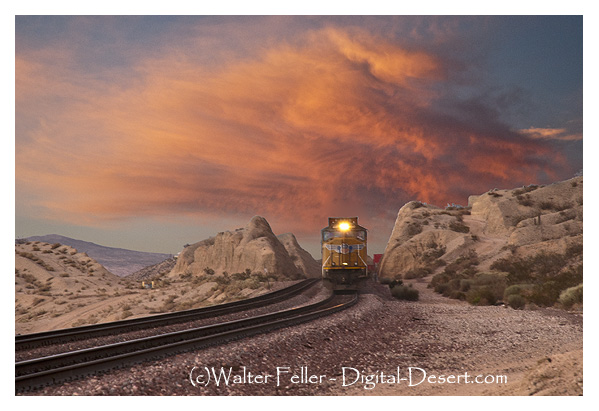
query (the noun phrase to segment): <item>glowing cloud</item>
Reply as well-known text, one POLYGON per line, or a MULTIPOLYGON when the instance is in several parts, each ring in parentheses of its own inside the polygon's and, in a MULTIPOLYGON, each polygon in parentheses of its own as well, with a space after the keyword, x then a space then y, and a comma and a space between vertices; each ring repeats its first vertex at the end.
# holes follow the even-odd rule
POLYGON ((321 227, 323 216, 366 213, 372 216, 385 215, 412 198, 439 204, 464 201, 465 195, 483 191, 503 181, 511 185, 531 182, 540 171, 556 177, 556 167, 566 167, 563 159, 540 140, 550 135, 537 128, 515 132, 502 124, 486 130, 437 111, 438 84, 446 79, 447 66, 441 58, 421 50, 410 49, 363 31, 328 28, 312 31, 295 43, 270 44, 254 56, 230 60, 216 67, 206 67, 174 48, 171 54, 138 61, 132 71, 114 71, 108 84, 103 78, 78 75, 72 64, 54 65, 48 54, 18 54, 16 70, 17 132, 16 172, 20 196, 37 205, 46 217, 91 224, 99 220, 174 213, 206 215, 223 213, 260 214, 297 222, 287 226, 299 232, 321 227))
POLYGON ((543 128, 534 128, 532 127, 528 129, 519 130, 524 134, 531 138, 536 139, 560 140, 565 141, 575 141, 582 140, 583 136, 580 134, 568 134, 567 129, 543 128))

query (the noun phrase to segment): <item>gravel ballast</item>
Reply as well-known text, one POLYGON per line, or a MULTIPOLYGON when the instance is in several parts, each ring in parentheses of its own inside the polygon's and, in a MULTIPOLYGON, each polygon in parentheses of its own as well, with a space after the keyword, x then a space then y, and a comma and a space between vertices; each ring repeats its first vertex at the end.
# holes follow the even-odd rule
POLYGON ((420 300, 415 302, 392 300, 387 287, 370 283, 362 290, 359 303, 350 309, 304 324, 198 351, 185 353, 130 366, 104 374, 36 390, 25 395, 371 395, 529 395, 533 394, 582 395, 582 315, 556 310, 515 310, 503 307, 476 307, 435 294, 422 283, 413 284, 420 292, 420 300), (209 372, 232 374, 228 383, 215 384, 214 374, 206 385, 206 367, 209 372), (494 376, 495 382, 483 384, 466 383, 466 373, 470 378, 494 376), (496 383, 499 376, 506 376, 507 382, 496 383), (412 380, 408 377, 411 366, 412 380), (451 383, 452 377, 460 379, 451 383))

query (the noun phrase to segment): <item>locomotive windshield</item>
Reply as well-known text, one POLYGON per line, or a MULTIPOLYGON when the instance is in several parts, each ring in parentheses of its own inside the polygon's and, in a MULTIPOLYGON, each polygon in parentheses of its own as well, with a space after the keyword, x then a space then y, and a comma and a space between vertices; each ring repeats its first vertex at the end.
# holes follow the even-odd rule
POLYGON ((360 240, 365 240, 367 234, 362 229, 358 231, 349 231, 345 232, 337 231, 323 231, 323 241, 327 241, 333 238, 338 238, 342 237, 349 238, 356 238, 360 240))

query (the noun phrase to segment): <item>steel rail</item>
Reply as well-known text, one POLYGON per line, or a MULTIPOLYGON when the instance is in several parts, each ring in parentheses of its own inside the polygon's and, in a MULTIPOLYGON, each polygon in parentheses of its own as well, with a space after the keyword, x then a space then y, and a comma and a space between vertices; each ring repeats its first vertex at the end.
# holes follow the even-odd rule
POLYGON ((331 314, 354 305, 359 300, 356 292, 352 300, 342 303, 334 302, 335 295, 316 303, 241 320, 218 324, 115 344, 19 362, 15 366, 15 389, 19 392, 35 387, 71 379, 90 374, 124 366, 133 363, 218 344, 237 339, 308 321, 318 317, 331 314))
POLYGON ((307 279, 285 288, 245 300, 221 304, 213 306, 192 309, 137 318, 83 326, 15 336, 15 351, 47 345, 108 335, 122 332, 168 325, 203 318, 227 314, 276 303, 282 301, 298 294, 317 283, 319 279, 307 279))

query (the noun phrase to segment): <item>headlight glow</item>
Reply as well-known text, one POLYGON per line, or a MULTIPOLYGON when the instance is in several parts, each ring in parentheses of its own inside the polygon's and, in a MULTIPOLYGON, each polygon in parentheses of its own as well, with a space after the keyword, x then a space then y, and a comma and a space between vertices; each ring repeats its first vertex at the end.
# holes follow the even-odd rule
POLYGON ((350 228, 350 224, 347 222, 343 222, 339 223, 339 229, 342 231, 348 231, 350 228))

